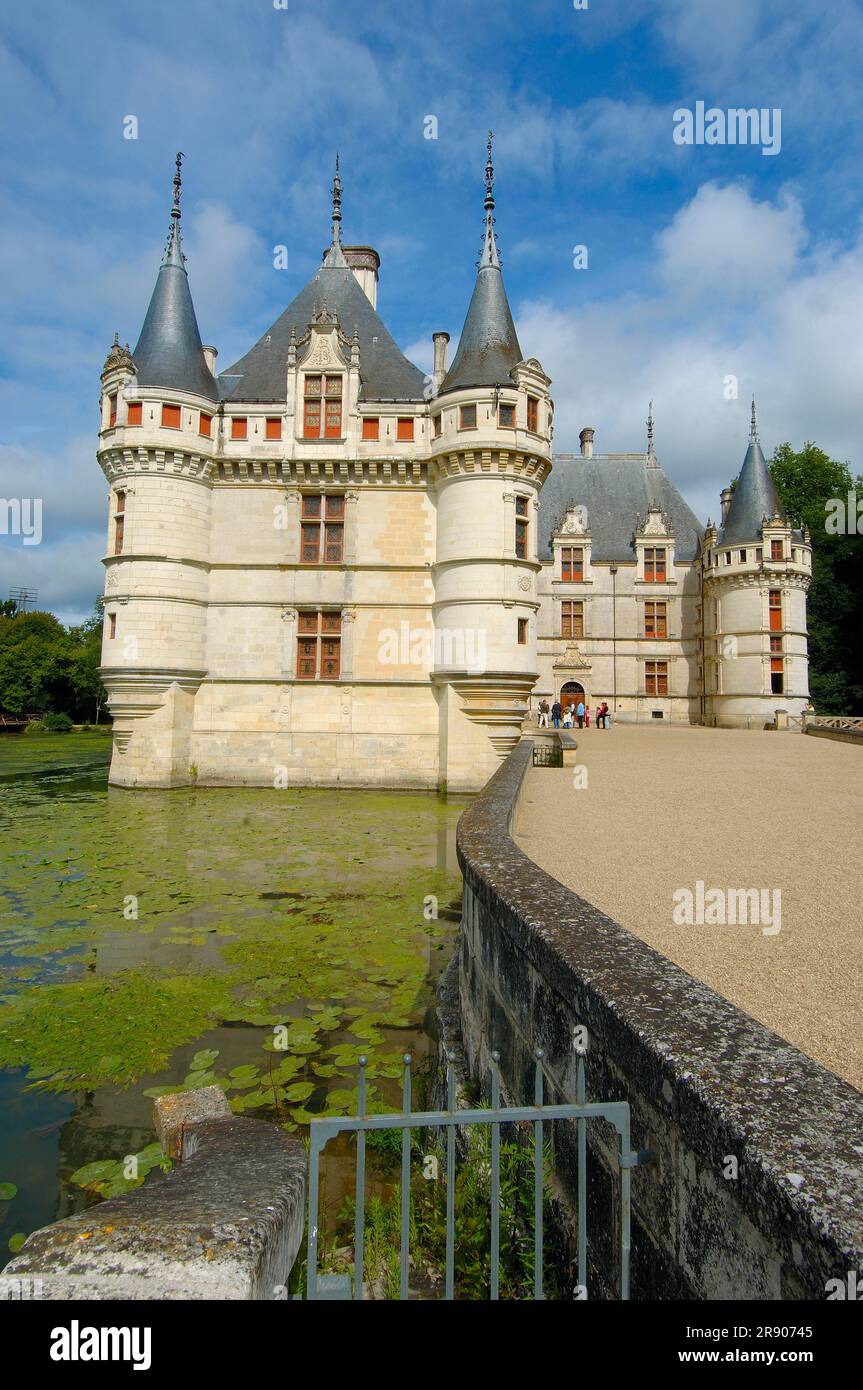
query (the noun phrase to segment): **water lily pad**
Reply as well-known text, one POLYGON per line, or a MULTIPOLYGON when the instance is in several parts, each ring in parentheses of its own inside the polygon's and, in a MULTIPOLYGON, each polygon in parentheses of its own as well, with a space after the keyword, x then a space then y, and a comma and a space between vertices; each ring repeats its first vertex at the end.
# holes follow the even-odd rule
POLYGON ((0 1201, 10 1201, 16 1196, 18 1189, 14 1183, 8 1182, 0 1183, 0 1201))
POLYGON ((8 1248, 11 1254, 15 1254, 20 1251, 26 1241, 27 1237, 25 1233, 15 1233, 8 1239, 8 1248))

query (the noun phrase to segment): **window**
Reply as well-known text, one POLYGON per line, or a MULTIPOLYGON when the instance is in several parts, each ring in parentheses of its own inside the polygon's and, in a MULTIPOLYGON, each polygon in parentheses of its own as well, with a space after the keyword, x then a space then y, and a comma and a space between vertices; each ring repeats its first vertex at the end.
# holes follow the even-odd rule
POLYGON ((583 548, 563 547, 561 552, 562 578, 563 582, 583 582, 584 576, 584 553, 583 548))
POLYGON ((524 496, 516 496, 515 503, 516 514, 515 529, 515 551, 517 559, 528 559, 528 531, 529 527, 528 516, 528 498, 524 496))
POLYGON ((664 661, 647 661, 646 665, 645 678, 645 693, 649 696, 659 696, 668 694, 668 663, 664 661))
POLYGON ((724 553, 724 561, 726 565, 732 564, 732 555, 730 551, 724 553))
POLYGON ((660 548, 646 547, 645 552, 645 581, 650 582, 664 582, 666 578, 666 548, 660 548))
POLYGON ((413 417, 400 417, 397 421, 397 441, 408 442, 414 440, 414 421, 413 417))
POLYGON ((162 404, 161 423, 163 428, 170 428, 179 429, 181 426, 181 411, 179 406, 174 405, 162 404))
POLYGON ((771 561, 780 561, 784 559, 784 544, 782 539, 771 539, 771 561))
POLYGON ((207 438, 211 437, 212 427, 212 415, 202 411, 199 416, 199 435, 207 438))
POLYGON ((739 551, 739 562, 742 564, 746 564, 747 558, 747 552, 744 548, 739 551))
POLYGON ((378 417, 364 417, 362 421, 362 439, 375 441, 379 439, 380 435, 378 417))
POLYGON ((304 379, 304 397, 303 438, 322 438, 330 438, 340 438, 342 434, 342 375, 306 375, 304 379))
POLYGON ((582 601, 563 601, 561 605, 561 637, 571 639, 580 639, 584 637, 584 605, 582 601))
POLYGON ((127 426, 141 426, 142 422, 142 402, 130 402, 127 407, 127 426))
POLYGON ((442 418, 440 413, 439 413, 432 417, 433 433, 433 438, 437 438, 441 435, 442 427, 442 418))
POLYGON ((116 628, 117 620, 115 612, 109 615, 109 639, 113 639, 116 638, 116 628))
POLYGON ((505 428, 514 428, 516 423, 515 418, 515 406, 511 404, 500 404, 499 409, 499 417, 498 422, 500 427, 505 428))
POLYGON ((280 440, 282 436, 282 421, 281 417, 267 417, 265 424, 265 438, 268 440, 280 440))
POLYGON ((538 432, 538 398, 531 396, 527 396, 527 430, 535 433, 538 432))
POLYGON ((115 427, 117 420, 117 393, 109 394, 109 427, 115 427))
POLYGON ((466 405, 460 407, 459 418, 459 428, 463 430, 470 429, 475 429, 477 426, 477 410, 476 405, 466 405))
POLYGON ((663 602, 646 602, 645 606, 644 625, 644 638, 652 638, 663 639, 667 637, 667 604, 663 602))
POLYGON ((115 495, 114 522, 114 540, 113 553, 117 555, 123 552, 124 534, 124 519, 126 495, 124 491, 118 491, 115 495))
POLYGON ((245 440, 248 436, 248 422, 247 417, 231 417, 231 439, 245 440))
POLYGON ((315 610, 301 610, 298 615, 297 660, 297 679, 303 680, 326 679, 338 679, 340 675, 341 613, 326 612, 320 613, 315 610))
POLYGON ((763 551, 761 547, 757 547, 755 554, 756 563, 761 564, 763 560, 763 551))
POLYGON ((528 636, 528 619, 524 618, 518 618, 517 623, 517 638, 519 646, 527 644, 528 636))
POLYGON ((301 563, 306 564, 341 564, 343 557, 344 512, 345 504, 343 495, 304 494, 302 499, 301 520, 301 563))
POLYGON ((781 592, 777 590, 771 590, 769 593, 769 628, 771 632, 781 631, 783 625, 782 620, 782 611, 781 592))

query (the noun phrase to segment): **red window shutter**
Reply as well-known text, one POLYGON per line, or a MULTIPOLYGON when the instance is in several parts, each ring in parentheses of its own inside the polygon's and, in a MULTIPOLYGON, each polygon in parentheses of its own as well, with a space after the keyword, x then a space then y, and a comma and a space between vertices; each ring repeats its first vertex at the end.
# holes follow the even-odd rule
POLYGON ((114 554, 119 554, 123 551, 124 531, 124 517, 121 513, 115 519, 114 554))
POLYGON ((536 433, 538 430, 538 399, 529 396, 527 400, 527 427, 529 431, 536 433))
POLYGON ((362 436, 363 440, 379 440, 379 418, 375 417, 365 417, 362 423, 362 436))
POLYGON ((342 431, 342 408, 340 399, 333 400, 327 399, 325 407, 325 438, 340 438, 342 431))
POLYGON ((282 436, 282 422, 281 417, 268 417, 266 421, 265 438, 269 440, 280 440, 282 436))
POLYGON ((316 494, 304 494, 302 501, 302 514, 304 518, 311 518, 318 519, 321 515, 322 500, 320 495, 316 494))
POLYGON ((212 418, 211 414, 201 411, 199 419, 199 434, 204 437, 211 438, 212 418))
POLYGON ((127 426, 140 426, 142 423, 142 402, 130 402, 127 408, 127 426))
POLYGON ((181 425, 181 411, 180 407, 175 405, 163 404, 161 420, 162 427, 179 429, 181 425))
POLYGON ((304 428, 303 432, 305 438, 320 438, 321 414, 321 406, 319 401, 307 399, 304 404, 304 428))
POLYGON ((404 418, 398 418, 397 427, 397 440, 402 441, 413 441, 414 437, 414 421, 412 417, 406 417, 404 418))
POLYGON ((245 440, 248 436, 248 424, 247 417, 231 417, 231 439, 245 440))
POLYGON ((112 427, 116 425, 117 417, 117 394, 114 393, 109 396, 109 427, 112 427))
POLYGON ((322 644, 321 677, 328 679, 338 679, 340 672, 340 648, 341 644, 339 638, 324 638, 322 644))

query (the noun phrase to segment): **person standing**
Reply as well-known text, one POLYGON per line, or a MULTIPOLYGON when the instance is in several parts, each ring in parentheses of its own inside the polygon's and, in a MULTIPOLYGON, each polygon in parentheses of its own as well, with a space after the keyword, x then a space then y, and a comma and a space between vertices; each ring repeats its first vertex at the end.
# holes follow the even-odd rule
POLYGON ((544 697, 539 704, 539 727, 549 728, 549 706, 547 701, 544 697))
POLYGON ((583 700, 579 699, 576 712, 579 730, 584 727, 585 706, 583 700))
POLYGON ((557 730, 560 726, 562 711, 562 707, 559 700, 556 700, 553 705, 551 711, 553 725, 557 730))

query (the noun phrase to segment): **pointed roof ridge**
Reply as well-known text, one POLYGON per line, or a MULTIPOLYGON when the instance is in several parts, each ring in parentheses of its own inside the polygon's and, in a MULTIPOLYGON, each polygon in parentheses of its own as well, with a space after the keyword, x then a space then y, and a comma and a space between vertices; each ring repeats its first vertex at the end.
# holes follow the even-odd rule
POLYGON ((216 382, 206 363, 182 252, 180 226, 181 152, 177 152, 170 231, 156 282, 133 356, 138 385, 189 391, 214 402, 218 397, 216 382))
POLYGON ((341 199, 342 185, 340 177, 340 169, 339 152, 336 156, 335 172, 332 188, 332 206, 331 243, 326 253, 322 264, 328 268, 349 268, 341 244, 341 199))
POLYGON ((493 133, 489 130, 485 174, 486 191, 484 203, 485 221, 483 244, 475 284, 454 360, 440 388, 441 393, 468 387, 505 384, 511 380, 511 370, 523 358, 506 293, 501 270, 494 219, 494 173, 492 155, 493 133))
POLYGON ((764 456, 758 436, 755 401, 753 396, 751 414, 750 439, 719 541, 722 545, 761 540, 763 521, 778 515, 784 520, 788 519, 764 456))

